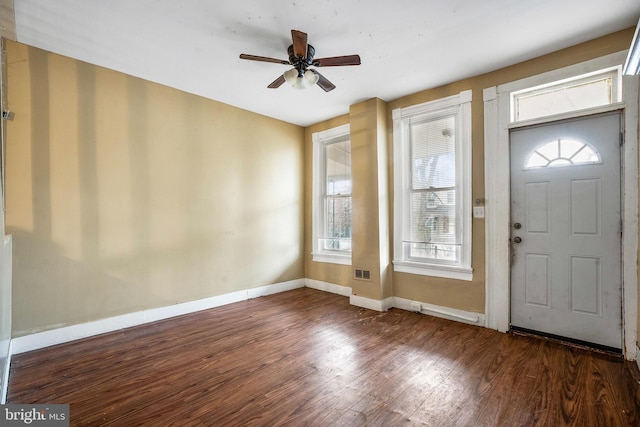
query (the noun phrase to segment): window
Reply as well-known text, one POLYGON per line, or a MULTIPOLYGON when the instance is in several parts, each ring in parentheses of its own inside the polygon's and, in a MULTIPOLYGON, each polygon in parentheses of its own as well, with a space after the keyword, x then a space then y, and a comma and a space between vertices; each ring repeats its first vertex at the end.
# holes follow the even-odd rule
POLYGON ((552 167, 600 163, 601 159, 599 153, 591 146, 581 141, 570 139, 560 139, 545 143, 535 149, 527 158, 525 165, 525 169, 530 169, 552 167))
POLYGON ((351 218, 352 206, 351 153, 349 124, 313 134, 313 201, 312 205, 313 237, 313 261, 326 262, 351 265, 351 218))
POLYGON ((517 122, 580 110, 613 104, 621 101, 621 66, 610 68, 514 92, 511 95, 512 116, 510 121, 517 122))
POLYGON ((471 259, 471 110, 471 91, 466 91, 451 97, 393 111, 394 131, 394 271, 468 280, 472 280, 471 259))

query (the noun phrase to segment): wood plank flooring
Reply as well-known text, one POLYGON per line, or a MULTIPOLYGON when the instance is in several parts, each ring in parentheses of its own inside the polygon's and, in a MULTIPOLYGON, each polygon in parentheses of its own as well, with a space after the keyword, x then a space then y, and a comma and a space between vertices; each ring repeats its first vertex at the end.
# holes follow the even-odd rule
POLYGON ((335 426, 394 426, 398 425, 455 426, 640 426, 640 402, 637 382, 629 371, 638 368, 617 358, 538 339, 507 334, 396 309, 381 313, 350 306, 347 298, 310 289, 303 288, 14 356, 10 373, 8 403, 70 403, 72 426, 335 426))

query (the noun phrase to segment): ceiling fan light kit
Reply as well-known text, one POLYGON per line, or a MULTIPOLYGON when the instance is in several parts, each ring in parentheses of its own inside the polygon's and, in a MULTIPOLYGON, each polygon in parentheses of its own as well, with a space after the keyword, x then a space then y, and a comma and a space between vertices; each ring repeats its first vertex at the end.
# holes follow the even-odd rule
POLYGON ((307 70, 303 73, 296 68, 292 68, 283 74, 285 81, 290 84, 293 88, 298 89, 304 89, 307 87, 315 85, 319 81, 319 76, 315 74, 312 70, 307 70))
POLYGON ((240 54, 240 59, 244 59, 263 62, 270 62, 293 66, 293 68, 285 72, 270 84, 267 88, 278 88, 285 82, 289 83, 294 89, 302 89, 318 84, 326 93, 336 88, 332 83, 316 70, 308 67, 361 65, 361 63, 359 55, 349 55, 314 59, 315 53, 315 48, 307 43, 307 34, 297 30, 291 30, 293 43, 288 48, 289 61, 260 56, 245 54, 240 54))

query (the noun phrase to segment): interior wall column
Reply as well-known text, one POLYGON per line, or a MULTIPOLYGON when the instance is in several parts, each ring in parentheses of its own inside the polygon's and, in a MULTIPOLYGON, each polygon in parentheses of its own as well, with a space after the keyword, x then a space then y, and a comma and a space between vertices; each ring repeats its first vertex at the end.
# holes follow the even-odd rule
POLYGON ((352 279, 352 304, 385 311, 388 306, 384 300, 392 296, 390 259, 388 150, 387 145, 387 105, 382 100, 375 98, 351 105, 349 115, 351 138, 352 166, 352 265, 354 272, 352 279), (370 280, 360 279, 355 277, 355 269, 370 271, 370 280))

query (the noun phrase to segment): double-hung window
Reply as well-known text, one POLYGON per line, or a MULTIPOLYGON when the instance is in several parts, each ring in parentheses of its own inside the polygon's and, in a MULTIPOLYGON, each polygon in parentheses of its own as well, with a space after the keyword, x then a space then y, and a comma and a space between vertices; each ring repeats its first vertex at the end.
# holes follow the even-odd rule
POLYGON ((313 231, 312 235, 313 243, 313 261, 351 265, 351 228, 352 209, 351 150, 349 124, 339 127, 312 134, 313 146, 313 192, 312 213, 313 231))
POLYGON ((471 90, 450 97, 393 111, 394 132, 393 136, 394 152, 394 271, 467 280, 472 280, 471 256, 471 90))

